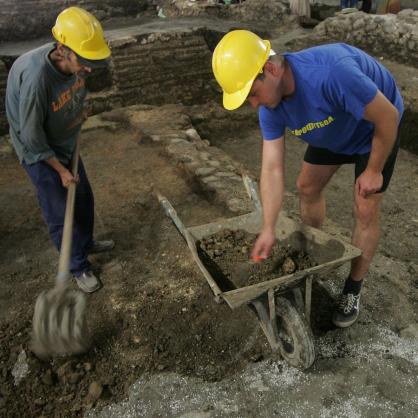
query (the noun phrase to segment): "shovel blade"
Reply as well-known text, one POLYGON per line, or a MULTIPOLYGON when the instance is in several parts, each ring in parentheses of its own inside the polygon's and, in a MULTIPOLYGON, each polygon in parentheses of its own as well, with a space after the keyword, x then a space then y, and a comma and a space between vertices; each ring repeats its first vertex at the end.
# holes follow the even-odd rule
POLYGON ((33 332, 32 336, 31 349, 38 357, 46 359, 53 356, 57 356, 82 353, 87 350, 89 346, 89 341, 85 319, 86 305, 86 298, 84 294, 79 291, 60 286, 39 295, 36 302, 33 319, 33 332))

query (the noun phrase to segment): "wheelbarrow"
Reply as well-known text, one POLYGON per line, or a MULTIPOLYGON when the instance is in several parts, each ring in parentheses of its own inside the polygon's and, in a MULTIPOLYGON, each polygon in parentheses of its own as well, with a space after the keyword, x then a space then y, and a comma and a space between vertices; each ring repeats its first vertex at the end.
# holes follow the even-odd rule
POLYGON ((157 192, 157 197, 167 216, 171 218, 178 230, 186 241, 194 260, 209 284, 217 303, 226 302, 232 310, 245 304, 254 312, 273 352, 279 352, 283 359, 293 366, 305 370, 313 364, 315 357, 314 341, 310 325, 312 284, 314 279, 322 283, 335 269, 361 254, 359 249, 349 244, 337 239, 322 231, 299 223, 281 214, 276 227, 276 235, 279 243, 285 243, 298 251, 304 251, 315 262, 316 266, 255 284, 237 288, 225 288, 213 276, 197 244, 200 240, 226 229, 233 230, 242 230, 256 234, 260 231, 262 223, 262 213, 256 185, 249 176, 243 175, 244 184, 250 197, 254 201, 256 208, 254 212, 220 221, 193 227, 186 227, 180 219, 168 199, 157 192))

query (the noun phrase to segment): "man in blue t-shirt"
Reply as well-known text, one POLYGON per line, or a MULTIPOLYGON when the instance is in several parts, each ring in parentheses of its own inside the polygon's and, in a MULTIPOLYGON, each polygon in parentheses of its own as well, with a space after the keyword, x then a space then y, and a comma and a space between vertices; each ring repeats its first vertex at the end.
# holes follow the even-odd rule
POLYGON ((284 134, 287 127, 294 135, 309 143, 297 184, 300 197, 301 217, 306 224, 320 228, 325 218, 325 198, 323 192, 330 179, 342 164, 355 164, 354 209, 355 224, 351 242, 362 250, 362 255, 353 260, 349 274, 333 317, 334 324, 341 327, 350 326, 358 318, 361 285, 377 247, 379 238, 379 208, 392 174, 399 145, 398 131, 404 108, 401 96, 392 76, 386 68, 363 51, 345 44, 324 45, 296 52, 277 55, 272 50, 269 42, 248 31, 238 30, 225 35, 215 49, 212 64, 215 77, 223 90, 223 104, 226 109, 234 110, 247 100, 253 107, 259 109, 259 118, 263 139, 262 163, 260 184, 264 219, 262 230, 253 248, 252 255, 254 260, 267 258, 276 239, 275 227, 282 204, 284 192, 284 134))

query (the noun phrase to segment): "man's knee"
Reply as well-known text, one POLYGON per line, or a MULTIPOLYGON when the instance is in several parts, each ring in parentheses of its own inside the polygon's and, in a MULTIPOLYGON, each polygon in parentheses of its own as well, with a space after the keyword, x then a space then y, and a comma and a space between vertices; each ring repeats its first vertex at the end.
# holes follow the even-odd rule
POLYGON ((361 225, 366 228, 371 225, 378 223, 379 219, 379 205, 374 202, 369 201, 368 203, 366 199, 362 199, 362 201, 357 200, 354 204, 354 211, 353 209, 355 219, 357 224, 361 225))
POLYGON ((296 181, 296 185, 298 192, 301 197, 310 198, 317 197, 320 195, 321 191, 311 180, 304 178, 306 177, 299 176, 296 181))

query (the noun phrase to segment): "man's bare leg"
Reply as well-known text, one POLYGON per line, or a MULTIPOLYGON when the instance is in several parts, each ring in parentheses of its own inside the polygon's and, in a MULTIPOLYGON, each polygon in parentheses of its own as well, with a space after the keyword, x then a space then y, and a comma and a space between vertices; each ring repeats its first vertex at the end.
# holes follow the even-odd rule
POLYGON ((362 254, 352 261, 350 274, 345 283, 344 288, 340 297, 339 304, 333 315, 333 323, 340 327, 347 327, 353 324, 358 317, 359 312, 360 294, 363 278, 367 272, 376 250, 378 243, 380 234, 379 221, 379 210, 380 204, 383 198, 383 194, 374 194, 367 197, 362 197, 356 193, 354 197, 354 211, 355 225, 352 237, 352 244, 361 249, 362 254))
POLYGON ((350 276, 354 281, 361 281, 367 272, 378 245, 380 235, 379 214, 380 204, 383 198, 383 193, 377 193, 364 198, 357 194, 355 195, 354 210, 355 226, 353 231, 352 240, 352 244, 362 250, 362 255, 352 261, 350 276))
POLYGON ((301 172, 297 180, 297 185, 300 201, 300 210, 302 219, 305 224, 318 228, 321 227, 324 221, 326 212, 326 205, 325 196, 323 190, 335 172, 339 169, 340 165, 316 165, 305 162, 303 162, 301 172))

